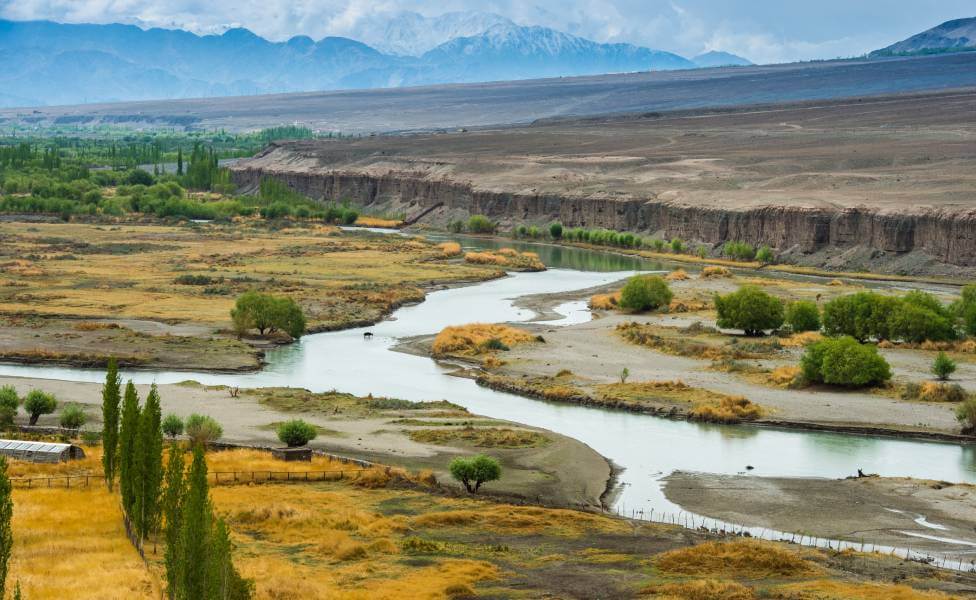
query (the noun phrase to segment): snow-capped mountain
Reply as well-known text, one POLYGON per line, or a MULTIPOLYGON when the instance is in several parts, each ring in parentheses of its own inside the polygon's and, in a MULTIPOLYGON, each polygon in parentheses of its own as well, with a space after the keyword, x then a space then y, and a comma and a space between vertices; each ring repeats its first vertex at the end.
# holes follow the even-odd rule
POLYGON ((391 15, 379 15, 361 20, 357 25, 351 36, 386 54, 417 57, 444 43, 457 38, 479 35, 496 25, 504 24, 513 25, 511 21, 497 14, 471 11, 473 12, 450 12, 434 17, 429 17, 413 12, 402 12, 391 15))

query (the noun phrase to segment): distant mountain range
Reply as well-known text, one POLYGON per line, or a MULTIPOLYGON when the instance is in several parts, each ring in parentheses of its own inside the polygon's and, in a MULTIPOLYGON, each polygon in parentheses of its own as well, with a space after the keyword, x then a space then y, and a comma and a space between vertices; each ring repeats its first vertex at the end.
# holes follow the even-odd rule
POLYGON ((282 42, 271 42, 243 28, 231 29, 220 35, 197 35, 186 31, 153 28, 146 30, 130 25, 61 24, 48 21, 0 21, 0 106, 35 106, 137 100, 246 95, 272 93, 491 81, 749 64, 745 59, 721 52, 711 52, 690 60, 672 53, 626 44, 599 43, 544 27, 524 27, 491 13, 449 13, 433 19, 408 12, 382 27, 367 28, 376 47, 344 37, 327 37, 317 41, 301 35, 282 42))
POLYGON ((964 51, 976 51, 976 17, 948 21, 935 27, 879 50, 872 52, 869 56, 876 57, 921 54, 929 54, 964 51))

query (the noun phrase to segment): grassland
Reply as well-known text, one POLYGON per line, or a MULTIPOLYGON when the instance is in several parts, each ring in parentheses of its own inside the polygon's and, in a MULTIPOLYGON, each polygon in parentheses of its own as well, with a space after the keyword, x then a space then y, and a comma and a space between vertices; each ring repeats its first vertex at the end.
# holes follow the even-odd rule
MULTIPOLYGON (((189 364, 202 369, 240 370, 257 368, 260 357, 253 344, 242 343, 228 334, 230 310, 239 294, 252 288, 294 298, 303 307, 311 332, 374 322, 404 303, 421 301, 428 286, 498 277, 499 268, 447 260, 443 249, 418 239, 343 232, 335 227, 317 226, 270 229, 258 221, 242 221, 229 224, 149 225, 96 225, 80 223, 0 223, 0 316, 0 359, 22 362, 60 362, 88 365, 104 364, 108 347, 127 364, 177 368, 189 364)), ((268 341, 255 341, 259 351, 268 341)))
MULTIPOLYGON (((686 599, 717 598, 845 599, 850 598, 949 598, 973 583, 970 576, 937 572, 929 567, 878 556, 808 550, 742 539, 723 539, 670 526, 638 523, 592 513, 500 503, 446 493, 424 475, 378 469, 373 476, 316 483, 220 485, 210 489, 215 511, 228 521, 236 548, 235 560, 244 575, 256 579, 256 599, 283 600, 323 597, 347 599, 492 597, 629 598, 644 596, 686 599)), ((15 551, 10 580, 22 582, 26 598, 157 598, 162 549, 147 554, 151 564, 148 570, 124 536, 116 498, 99 487, 88 489, 16 490, 15 495, 15 551)), ((279 470, 310 467, 283 464, 255 451, 209 452, 210 471, 265 468, 279 470)))

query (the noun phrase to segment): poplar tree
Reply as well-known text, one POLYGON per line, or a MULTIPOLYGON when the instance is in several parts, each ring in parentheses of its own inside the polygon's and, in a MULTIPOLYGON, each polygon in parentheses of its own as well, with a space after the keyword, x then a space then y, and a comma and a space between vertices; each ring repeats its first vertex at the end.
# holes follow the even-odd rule
POLYGON ((176 597, 185 598, 205 598, 207 587, 206 582, 208 569, 207 562, 209 551, 209 535, 212 525, 212 514, 209 498, 206 463, 202 446, 196 445, 194 449, 187 490, 183 510, 183 523, 181 541, 182 552, 181 563, 181 584, 176 597))
POLYGON ((183 160, 182 149, 183 148, 179 147, 177 157, 177 173, 176 171, 177 176, 183 176, 183 160))
POLYGON ((121 397, 121 380, 118 373, 117 362, 115 358, 109 358, 105 384, 102 390, 102 398, 103 432, 102 436, 103 448, 103 470, 108 489, 112 492, 114 485, 114 481, 118 468, 119 416, 121 397))
POLYGON ((162 445, 161 412, 158 390, 153 383, 139 416, 138 428, 134 446, 132 472, 131 476, 133 496, 133 514, 138 534, 144 539, 155 530, 158 521, 159 501, 163 473, 162 464, 162 445))
POLYGON ((133 474, 134 454, 140 415, 138 394, 132 380, 127 383, 124 395, 119 431, 118 463, 119 473, 119 486, 125 511, 131 516, 132 512, 134 496, 133 487, 133 474))
POLYGON ((184 475, 185 465, 183 449, 176 442, 170 445, 165 476, 165 489, 162 500, 162 506, 165 542, 166 544, 164 560, 166 568, 167 588, 168 598, 175 598, 181 577, 182 563, 180 559, 182 555, 181 539, 183 518, 183 503, 186 492, 186 483, 184 475))
POLYGON ((226 524, 222 518, 217 518, 211 532, 211 538, 208 571, 208 598, 215 600, 247 600, 252 596, 253 586, 251 581, 241 577, 234 565, 232 559, 233 547, 226 524))
POLYGON ((7 462, 5 457, 0 457, 0 598, 5 598, 6 582, 8 571, 8 564, 11 554, 13 541, 12 528, 12 518, 13 506, 11 494, 11 484, 7 474, 7 462))

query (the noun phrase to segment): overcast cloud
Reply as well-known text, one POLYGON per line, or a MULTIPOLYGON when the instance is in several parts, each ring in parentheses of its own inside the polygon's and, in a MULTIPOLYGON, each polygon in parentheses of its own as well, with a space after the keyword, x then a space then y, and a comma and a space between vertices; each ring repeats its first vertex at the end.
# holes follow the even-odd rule
POLYGON ((236 0, 0 0, 0 16, 10 19, 49 19, 62 22, 122 23, 187 29, 200 33, 218 33, 232 26, 242 26, 272 40, 283 40, 300 33, 318 39, 327 35, 357 37, 365 27, 374 27, 380 18, 411 10, 431 17, 445 12, 478 10, 497 13, 524 25, 543 25, 599 41, 628 42, 690 56, 708 50, 724 50, 740 54, 758 63, 855 56, 886 45, 949 19, 976 16, 976 5, 970 0, 732 0, 579 0, 572 2, 549 0, 449 0, 425 3, 415 0, 262 0, 258 3, 236 0))

